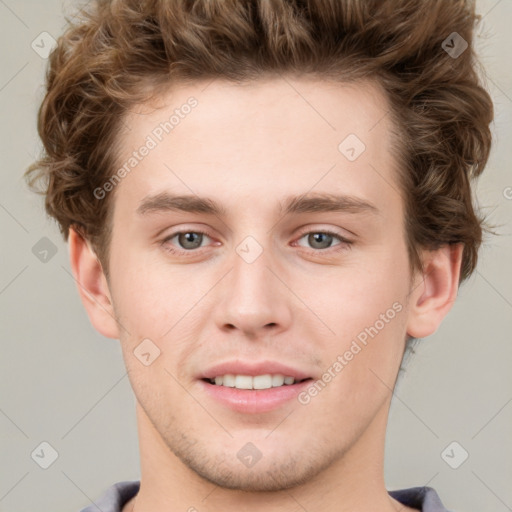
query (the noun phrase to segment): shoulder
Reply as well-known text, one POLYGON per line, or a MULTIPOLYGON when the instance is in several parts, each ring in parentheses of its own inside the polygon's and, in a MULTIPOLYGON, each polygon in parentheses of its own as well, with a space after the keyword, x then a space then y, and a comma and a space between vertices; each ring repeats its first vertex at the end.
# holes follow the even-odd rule
POLYGON ((391 497, 395 499, 404 505, 417 509, 423 512, 449 512, 442 503, 436 491, 430 487, 416 487, 412 488, 390 491, 388 491, 391 497))
POLYGON ((123 507, 130 499, 136 495, 139 490, 140 485, 140 481, 123 481, 114 484, 110 487, 93 503, 80 511, 81 512, 97 512, 99 508, 103 512, 121 512, 123 507))

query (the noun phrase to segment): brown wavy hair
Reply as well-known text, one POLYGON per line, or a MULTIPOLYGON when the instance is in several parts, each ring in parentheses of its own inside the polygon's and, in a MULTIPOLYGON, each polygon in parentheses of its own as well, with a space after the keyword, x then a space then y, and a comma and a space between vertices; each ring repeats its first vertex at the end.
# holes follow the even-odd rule
POLYGON ((435 249, 445 244, 464 243, 460 283, 474 272, 485 224, 472 201, 471 181, 481 174, 488 159, 491 143, 492 100, 481 83, 473 43, 474 28, 480 17, 475 12, 474 0, 92 0, 68 25, 49 58, 46 79, 46 93, 38 113, 38 131, 44 146, 43 155, 26 170, 27 183, 34 189, 45 194, 46 212, 57 220, 66 241, 70 227, 74 227, 92 243, 108 277, 108 247, 110 242, 113 193, 100 200, 92 193, 115 173, 120 126, 128 109, 165 91, 173 83, 218 78, 241 82, 286 73, 350 82, 367 79, 382 85, 389 100, 391 118, 399 136, 399 181, 404 199, 406 235, 411 269, 422 269, 418 248, 435 249), (444 49, 454 31, 469 45, 456 59, 444 49))

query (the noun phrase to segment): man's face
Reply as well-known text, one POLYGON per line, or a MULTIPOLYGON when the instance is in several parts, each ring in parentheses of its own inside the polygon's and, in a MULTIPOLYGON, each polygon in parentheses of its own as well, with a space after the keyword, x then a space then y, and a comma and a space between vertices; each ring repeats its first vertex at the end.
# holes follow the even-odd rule
POLYGON ((125 119, 120 167, 144 144, 151 148, 115 189, 109 285, 129 377, 144 419, 142 436, 163 447, 160 462, 176 456, 198 474, 219 485, 249 490, 285 488, 310 479, 345 455, 365 453, 370 464, 371 438, 381 443, 391 394, 405 345, 410 279, 404 229, 404 214, 391 147, 391 127, 384 95, 371 85, 351 86, 292 78, 263 81, 242 86, 219 81, 177 87, 164 98, 164 108, 139 108, 125 119), (374 206, 310 210, 311 201, 287 212, 289 198, 305 195, 318 198, 322 194, 345 196, 374 206), (171 195, 213 200, 224 211, 215 213, 182 211, 170 207, 171 195), (219 386, 206 379, 227 374, 242 375, 236 385, 278 386, 260 390, 237 390, 229 376, 219 386), (179 119, 167 134, 161 127, 177 110, 179 119), (307 381, 283 386, 279 374, 307 381), (191 108, 182 107, 191 96, 198 102, 191 108))

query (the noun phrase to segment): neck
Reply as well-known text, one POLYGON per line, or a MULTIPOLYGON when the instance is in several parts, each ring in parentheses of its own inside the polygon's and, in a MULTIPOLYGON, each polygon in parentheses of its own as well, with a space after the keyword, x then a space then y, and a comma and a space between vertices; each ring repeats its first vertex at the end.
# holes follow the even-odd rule
POLYGON ((206 480, 193 471, 169 450, 137 402, 137 414, 140 444, 141 468, 141 483, 138 495, 123 507, 123 512, 140 512, 150 510, 154 512, 166 512, 170 510, 184 510, 192 512, 212 512, 220 510, 227 512, 255 512, 263 509, 267 512, 284 512, 298 507, 310 511, 335 512, 366 512, 370 510, 378 510, 382 512, 396 512, 399 508, 405 512, 414 510, 400 504, 389 496, 385 487, 383 476, 383 463, 384 441, 389 403, 383 408, 349 451, 304 484, 292 488, 269 492, 251 492, 222 488, 206 480))

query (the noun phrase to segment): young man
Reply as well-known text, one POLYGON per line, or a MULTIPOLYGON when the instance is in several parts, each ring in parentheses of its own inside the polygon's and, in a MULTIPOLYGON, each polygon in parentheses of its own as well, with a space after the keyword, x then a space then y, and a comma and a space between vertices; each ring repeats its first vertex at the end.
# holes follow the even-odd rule
POLYGON ((392 392, 407 343, 434 333, 456 299, 458 287, 475 269, 483 222, 472 209, 470 179, 482 173, 489 153, 492 103, 476 77, 472 44, 474 4, 458 0, 292 0, 92 1, 83 20, 69 27, 51 56, 46 95, 40 111, 39 130, 47 153, 28 170, 33 183, 44 178, 47 212, 57 219, 70 247, 71 263, 81 297, 93 326, 106 337, 118 338, 136 400, 142 481, 117 483, 84 512, 205 511, 445 511, 434 489, 423 487, 387 492, 383 477, 384 439, 392 392))

